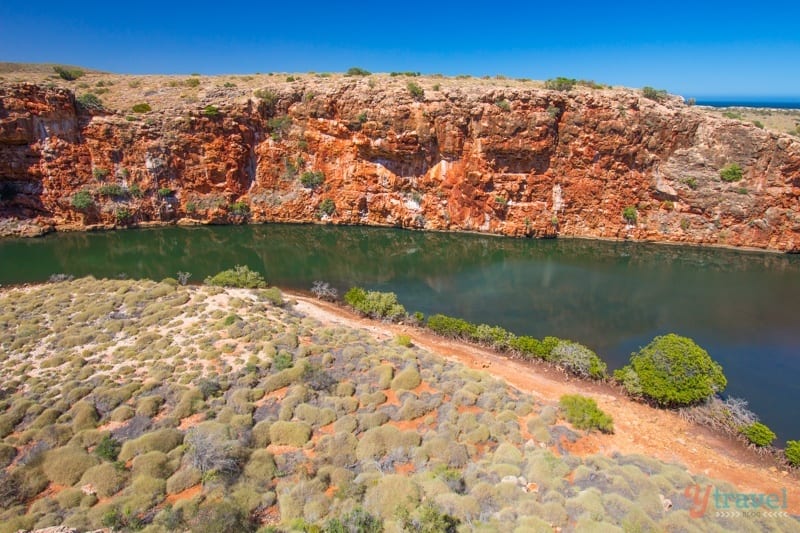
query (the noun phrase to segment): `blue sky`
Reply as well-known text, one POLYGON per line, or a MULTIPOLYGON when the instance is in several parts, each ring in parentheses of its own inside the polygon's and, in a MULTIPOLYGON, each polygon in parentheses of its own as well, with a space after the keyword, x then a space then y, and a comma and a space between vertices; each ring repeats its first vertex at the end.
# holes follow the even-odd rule
POLYGON ((229 1, 216 3, 121 2, 5 1, 0 6, 0 61, 68 63, 121 73, 225 73, 343 71, 354 65, 376 72, 413 70, 425 73, 493 75, 539 79, 564 76, 634 87, 648 85, 686 96, 779 96, 800 99, 800 7, 794 2, 766 2, 742 4, 735 2, 613 2, 482 3, 475 5, 464 2, 349 2, 345 7, 332 2, 229 1))

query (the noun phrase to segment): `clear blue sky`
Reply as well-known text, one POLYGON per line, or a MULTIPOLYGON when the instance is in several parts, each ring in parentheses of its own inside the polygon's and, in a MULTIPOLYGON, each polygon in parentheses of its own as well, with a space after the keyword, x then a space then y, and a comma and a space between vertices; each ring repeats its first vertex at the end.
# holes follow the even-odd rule
POLYGON ((336 2, 265 0, 179 3, 165 1, 115 2, 28 1, 4 0, 0 6, 0 61, 65 63, 122 73, 225 73, 343 71, 354 65, 376 72, 413 70, 425 73, 495 75, 541 79, 564 76, 634 87, 648 85, 686 96, 779 96, 800 98, 800 2, 643 2, 480 2, 351 2, 342 7, 336 2))

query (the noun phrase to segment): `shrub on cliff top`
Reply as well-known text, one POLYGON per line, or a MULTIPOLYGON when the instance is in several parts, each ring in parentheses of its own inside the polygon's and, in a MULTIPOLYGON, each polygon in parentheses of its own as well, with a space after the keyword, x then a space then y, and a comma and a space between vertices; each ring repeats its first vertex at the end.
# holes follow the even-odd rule
POLYGON ((548 89, 562 91, 568 91, 572 89, 578 81, 575 79, 563 77, 556 77, 545 81, 545 88, 548 89))
POLYGON ((83 108, 89 110, 102 110, 104 107, 102 102, 99 97, 92 93, 87 93, 77 97, 76 102, 83 108))
POLYGON ((408 81, 407 88, 412 97, 416 100, 421 100, 424 96, 424 90, 416 83, 412 81, 408 81))
POLYGON ((372 73, 364 69, 357 67, 352 67, 347 70, 347 71, 345 75, 348 76, 367 76, 371 74, 372 73))
POLYGON ((59 77, 67 81, 73 81, 81 77, 85 74, 83 70, 75 68, 70 69, 62 66, 54 66, 53 69, 59 77))
POLYGON ((476 334, 477 330, 476 326, 462 319, 451 317, 441 314, 436 314, 429 317, 427 324, 428 328, 437 333, 444 336, 453 338, 472 339, 476 334))
POLYGON ((656 89, 650 86, 646 86, 642 88, 642 93, 645 98, 656 101, 661 101, 667 98, 667 91, 662 89, 656 89))
POLYGON ((552 350, 550 354, 550 359, 571 373, 583 378, 587 378, 602 379, 606 374, 606 364, 590 349, 578 343, 565 340, 561 340, 552 350))
POLYGON ((251 270, 245 265, 236 265, 234 268, 222 271, 213 276, 210 276, 205 279, 205 284, 216 286, 247 288, 265 288, 267 284, 260 273, 251 270))
POLYGON ((615 376, 631 394, 641 395, 661 406, 669 407, 695 404, 725 389, 727 381, 719 364, 712 360, 706 351, 700 347, 691 339, 673 334, 657 337, 649 344, 631 356, 630 364, 615 372, 615 376))

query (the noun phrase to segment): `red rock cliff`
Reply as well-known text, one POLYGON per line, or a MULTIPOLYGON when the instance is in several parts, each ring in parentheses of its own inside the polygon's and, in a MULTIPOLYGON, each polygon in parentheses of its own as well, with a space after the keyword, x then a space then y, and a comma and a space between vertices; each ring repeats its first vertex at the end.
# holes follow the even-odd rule
POLYGON ((782 251, 800 251, 800 142, 787 135, 773 133, 733 120, 718 119, 674 99, 661 102, 648 100, 635 91, 578 89, 568 92, 465 84, 427 90, 415 99, 404 83, 376 83, 367 79, 333 78, 268 85, 257 91, 220 87, 204 90, 196 101, 140 115, 85 110, 70 90, 26 84, 0 86, 0 185, 3 191, 0 217, 34 220, 58 228, 142 224, 149 222, 323 222, 396 226, 421 229, 486 232, 514 236, 575 236, 747 246, 782 251), (744 169, 741 181, 727 182, 720 179, 720 169, 732 162, 744 169))

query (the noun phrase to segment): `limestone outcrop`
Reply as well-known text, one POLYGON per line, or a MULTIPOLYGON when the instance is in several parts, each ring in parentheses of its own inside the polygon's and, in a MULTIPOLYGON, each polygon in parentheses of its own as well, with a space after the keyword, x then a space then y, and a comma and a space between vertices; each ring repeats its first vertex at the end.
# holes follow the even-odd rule
POLYGON ((418 80, 425 94, 415 97, 403 81, 390 78, 308 78, 289 83, 275 80, 256 90, 205 84, 194 99, 146 113, 86 109, 70 89, 29 84, 0 84, 0 217, 61 229, 176 223, 313 222, 396 226, 417 229, 482 232, 513 236, 610 238, 753 247, 778 251, 800 252, 800 141, 734 120, 716 118, 673 97, 653 102, 634 90, 577 88, 564 92, 517 85, 510 87, 466 81, 439 85, 432 79, 418 80), (719 170, 733 162, 743 169, 740 181, 722 181, 719 170))

